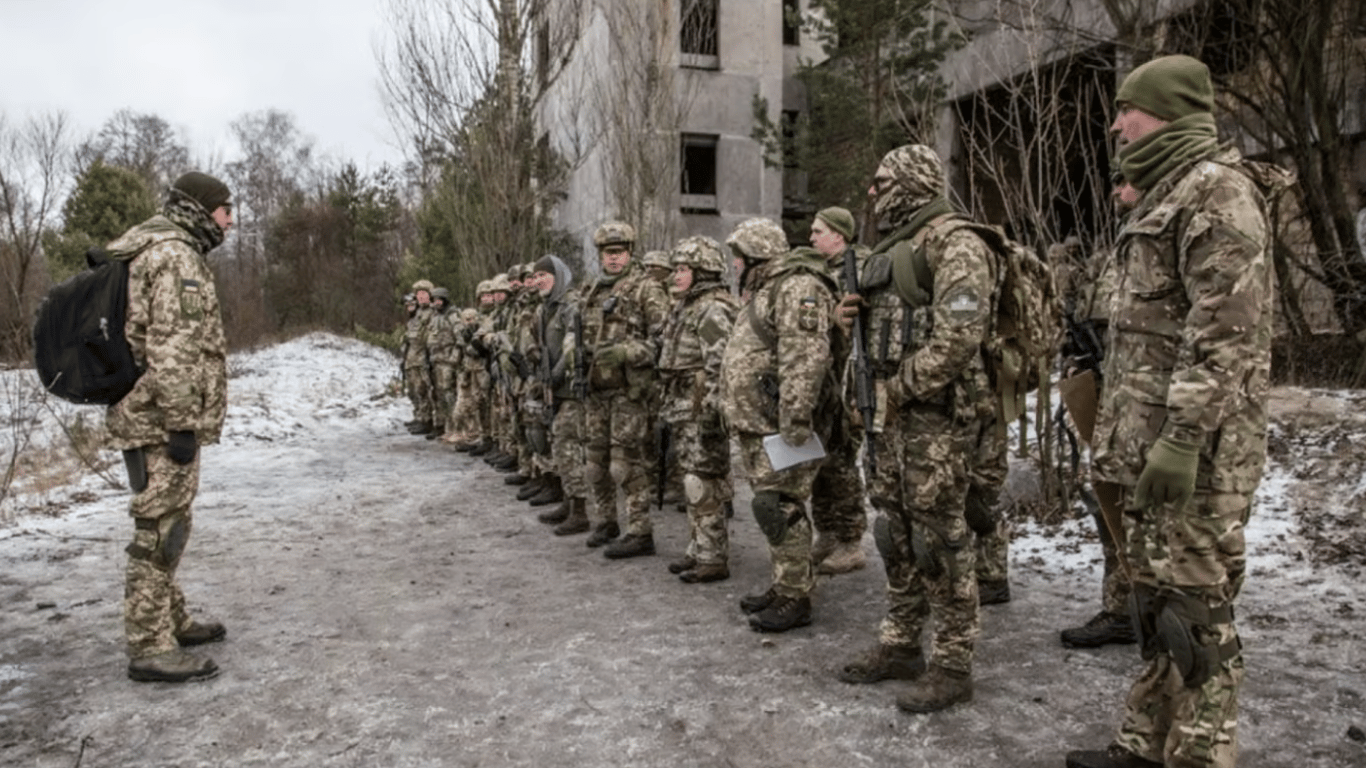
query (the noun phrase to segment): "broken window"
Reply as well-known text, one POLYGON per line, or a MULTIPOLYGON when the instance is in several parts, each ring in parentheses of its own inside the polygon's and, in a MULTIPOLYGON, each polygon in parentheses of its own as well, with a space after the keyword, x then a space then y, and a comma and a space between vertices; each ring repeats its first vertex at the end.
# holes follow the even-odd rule
POLYGON ((782 36, 783 45, 795 46, 800 44, 800 0, 782 0, 783 13, 782 36))
POLYGON ((682 207, 685 212, 715 212, 717 208, 716 198, 717 188, 717 163, 719 136, 712 134, 686 134, 681 134, 681 181, 682 207))
POLYGON ((718 0, 682 0, 680 7, 680 48, 683 66, 715 68, 719 65, 718 54, 718 0))

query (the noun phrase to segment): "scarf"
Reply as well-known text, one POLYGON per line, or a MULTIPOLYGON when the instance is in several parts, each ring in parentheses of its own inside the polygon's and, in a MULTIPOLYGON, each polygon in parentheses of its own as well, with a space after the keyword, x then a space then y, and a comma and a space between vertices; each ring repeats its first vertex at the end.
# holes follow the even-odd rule
POLYGON ((1215 122, 1212 114, 1201 112, 1182 117, 1120 149, 1119 156, 1121 170, 1132 186, 1142 191, 1149 190, 1173 170, 1211 153, 1217 148, 1218 140, 1215 122))

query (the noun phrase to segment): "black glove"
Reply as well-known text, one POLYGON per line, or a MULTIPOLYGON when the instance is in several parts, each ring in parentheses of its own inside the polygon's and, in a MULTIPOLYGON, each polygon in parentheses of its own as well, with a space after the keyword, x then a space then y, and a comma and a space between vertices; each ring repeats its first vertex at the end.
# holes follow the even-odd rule
POLYGON ((169 433, 167 448, 167 454, 171 460, 180 465, 187 465, 195 459, 197 448, 197 440, 194 431, 188 430, 184 431, 173 431, 169 433))

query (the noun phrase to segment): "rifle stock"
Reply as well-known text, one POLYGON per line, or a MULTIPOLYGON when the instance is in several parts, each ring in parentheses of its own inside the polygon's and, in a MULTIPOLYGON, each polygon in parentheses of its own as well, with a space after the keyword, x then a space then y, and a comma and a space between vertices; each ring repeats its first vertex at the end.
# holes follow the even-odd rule
MULTIPOLYGON (((870 476, 877 470, 874 437, 874 426, 876 415, 876 399, 872 371, 867 354, 862 309, 853 317, 851 333, 852 338, 856 404, 863 420, 867 466, 870 476)), ((859 295, 858 272, 856 255, 852 246, 845 250, 842 274, 846 292, 859 295)))

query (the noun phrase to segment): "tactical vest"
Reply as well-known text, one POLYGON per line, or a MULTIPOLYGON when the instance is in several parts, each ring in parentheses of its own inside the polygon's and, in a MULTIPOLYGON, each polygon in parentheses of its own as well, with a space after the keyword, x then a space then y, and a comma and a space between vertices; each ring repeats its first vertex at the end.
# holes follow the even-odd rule
POLYGON ((933 278, 925 253, 924 241, 933 227, 946 217, 942 217, 929 223, 915 235, 899 241, 886 250, 870 255, 864 265, 859 288, 869 307, 865 329, 865 346, 874 376, 880 380, 896 376, 903 359, 910 356, 928 341, 933 329, 933 278), (902 260, 910 264, 915 280, 909 302, 899 294, 893 280, 893 263, 902 260))

